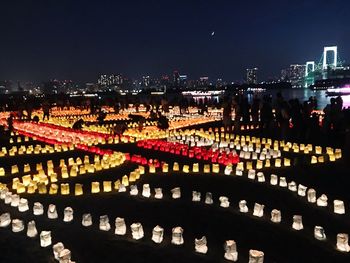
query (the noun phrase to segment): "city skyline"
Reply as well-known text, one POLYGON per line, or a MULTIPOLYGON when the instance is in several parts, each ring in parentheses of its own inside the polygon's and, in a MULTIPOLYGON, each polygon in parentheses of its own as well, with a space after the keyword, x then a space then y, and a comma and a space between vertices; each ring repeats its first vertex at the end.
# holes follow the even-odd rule
POLYGON ((2 37, 0 44, 0 79, 10 79, 14 81, 38 81, 56 78, 61 79, 71 79, 78 82, 94 82, 99 74, 110 73, 121 73, 133 79, 141 79, 143 75, 158 76, 169 74, 176 70, 192 79, 198 79, 202 76, 209 76, 211 80, 244 81, 246 68, 259 68, 259 81, 280 76, 280 70, 292 64, 301 64, 311 60, 319 61, 324 46, 335 45, 339 47, 339 57, 347 59, 350 55, 346 45, 350 40, 348 32, 349 24, 345 7, 350 7, 350 3, 341 0, 335 1, 330 6, 328 1, 296 1, 266 1, 262 3, 256 1, 231 3, 225 0, 219 3, 196 1, 191 2, 179 1, 173 6, 170 1, 148 1, 146 2, 134 0, 129 3, 114 3, 107 1, 98 2, 62 1, 52 4, 44 2, 16 1, 1 4, 3 12, 0 22, 2 37), (331 19, 323 19, 334 13, 338 14, 331 19))

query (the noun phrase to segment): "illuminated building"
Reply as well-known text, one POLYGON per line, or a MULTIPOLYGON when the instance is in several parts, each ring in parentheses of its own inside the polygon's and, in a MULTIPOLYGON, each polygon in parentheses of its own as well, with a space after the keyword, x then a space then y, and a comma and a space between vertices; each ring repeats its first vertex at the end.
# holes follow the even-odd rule
POLYGON ((250 69, 247 69, 247 73, 246 78, 247 84, 257 84, 257 76, 258 68, 254 68, 250 69))

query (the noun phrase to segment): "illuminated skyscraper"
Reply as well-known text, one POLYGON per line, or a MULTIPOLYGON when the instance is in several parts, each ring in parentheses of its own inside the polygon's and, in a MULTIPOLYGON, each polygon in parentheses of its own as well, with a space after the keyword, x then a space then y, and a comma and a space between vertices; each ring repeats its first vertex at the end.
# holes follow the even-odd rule
POLYGON ((254 68, 250 69, 247 69, 247 73, 246 78, 247 84, 257 84, 257 76, 258 68, 254 68))

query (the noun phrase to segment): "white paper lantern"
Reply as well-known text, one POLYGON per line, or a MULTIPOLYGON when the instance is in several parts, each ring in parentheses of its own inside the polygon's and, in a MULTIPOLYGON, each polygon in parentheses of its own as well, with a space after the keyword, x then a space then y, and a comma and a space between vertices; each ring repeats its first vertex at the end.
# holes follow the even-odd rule
POLYGON ((258 172, 257 175, 258 182, 265 182, 265 177, 263 173, 264 172, 258 172))
POLYGON ((124 184, 120 184, 118 190, 118 192, 122 193, 120 192, 126 192, 126 186, 124 184))
POLYGON ((314 237, 318 240, 326 240, 326 235, 324 230, 323 227, 319 226, 315 226, 314 231, 314 237))
POLYGON ((38 233, 36 227, 35 221, 30 221, 29 223, 28 221, 27 228, 27 236, 32 238, 37 236, 38 233))
POLYGON ((222 197, 219 197, 220 205, 221 207, 228 208, 230 204, 230 203, 228 198, 224 196, 220 196, 222 197))
POLYGON ((11 207, 18 207, 20 200, 20 196, 16 194, 12 194, 11 201, 11 207))
POLYGON ((227 260, 235 262, 238 260, 238 254, 236 246, 236 242, 233 240, 227 240, 225 243, 224 247, 225 251, 224 258, 227 260))
POLYGON ((251 169, 249 170, 248 171, 248 178, 252 180, 256 179, 255 178, 256 173, 255 170, 251 169))
POLYGON ((2 215, 1 213, 0 220, 0 227, 6 227, 10 225, 11 223, 11 217, 9 213, 3 213, 2 215))
POLYGON ((246 200, 243 200, 239 201, 239 208, 240 212, 245 213, 247 213, 249 210, 247 206, 247 204, 246 200))
POLYGON ((144 184, 143 187, 142 196, 148 198, 151 196, 151 192, 150 185, 148 184, 144 184))
POLYGON ((159 244, 160 243, 163 241, 164 229, 158 225, 157 226, 153 228, 152 235, 152 241, 154 241, 154 242, 159 244))
POLYGON ((212 193, 211 192, 207 192, 205 198, 205 204, 213 204, 212 193))
POLYGON ((53 245, 53 250, 54 258, 57 260, 59 260, 59 253, 64 250, 64 246, 63 243, 59 242, 53 245))
POLYGON ((296 192, 297 191, 297 187, 295 182, 294 181, 290 181, 292 182, 288 183, 288 189, 293 192, 296 192))
POLYGON ((317 200, 317 206, 324 207, 326 207, 328 203, 328 199, 326 195, 324 194, 322 194, 317 200))
POLYGON ((175 187, 177 188, 173 188, 171 191, 173 200, 174 199, 178 199, 181 198, 181 191, 180 187, 175 187))
POLYGON ((158 199, 162 199, 163 197, 162 188, 155 188, 155 198, 158 199))
POLYGON ((41 247, 47 247, 51 245, 52 244, 51 235, 51 231, 41 231, 40 236, 40 243, 41 247))
POLYGON ((107 215, 102 215, 101 217, 100 215, 99 229, 103 231, 109 231, 111 227, 109 221, 109 219, 107 215))
POLYGON ((42 204, 38 202, 35 202, 33 206, 33 214, 36 215, 43 215, 44 213, 44 209, 42 204))
POLYGON ((1 200, 5 200, 6 196, 6 194, 10 191, 6 188, 2 189, 0 191, 0 198, 1 200))
POLYGON ((56 219, 58 218, 57 209, 56 211, 56 206, 54 204, 50 204, 48 209, 47 214, 49 219, 56 219))
POLYGON ((13 219, 12 222, 12 232, 20 232, 24 230, 24 224, 22 220, 17 219, 13 219))
POLYGON ((138 240, 142 238, 143 238, 144 234, 142 225, 140 224, 142 223, 133 223, 131 226, 132 235, 133 239, 138 240))
POLYGON ((254 206, 253 216, 260 217, 262 217, 264 213, 264 205, 257 203, 255 203, 254 206))
POLYGON ((199 239, 195 239, 195 250, 197 253, 206 254, 208 250, 207 244, 207 240, 205 236, 203 236, 203 237, 199 239))
POLYGON ((344 252, 348 252, 350 251, 350 247, 348 243, 348 234, 343 233, 339 233, 338 235, 337 233, 337 243, 336 245, 338 250, 344 252))
POLYGON ((274 174, 271 174, 270 180, 270 184, 273 185, 278 185, 278 176, 274 174))
POLYGON ((315 189, 311 188, 307 190, 307 196, 308 202, 312 203, 316 203, 316 193, 315 189))
POLYGON ((304 196, 302 197, 306 196, 306 193, 307 187, 303 185, 299 184, 298 187, 298 195, 300 196, 304 196))
POLYGON ((90 213, 85 213, 87 214, 83 214, 82 217, 82 225, 86 227, 91 226, 92 224, 92 217, 90 213))
POLYGON ((64 217, 63 221, 66 222, 70 222, 72 221, 74 216, 73 215, 73 209, 70 207, 66 207, 64 210, 64 217))
POLYGON ((172 239, 171 243, 176 245, 180 245, 184 243, 183 234, 183 229, 180 227, 176 227, 172 229, 172 239))
POLYGON ((71 263, 71 251, 67 249, 63 249, 63 250, 59 252, 59 257, 58 255, 59 261, 59 263, 71 263))
POLYGON ((276 209, 273 209, 271 212, 271 221, 275 223, 280 223, 281 221, 281 211, 276 209))
POLYGON ((288 186, 287 183, 286 178, 284 177, 280 177, 280 179, 279 186, 284 188, 288 186))
POLYGON ((118 235, 125 235, 126 233, 126 226, 124 218, 117 217, 115 220, 115 234, 118 235))
POLYGON ((12 200, 12 193, 11 192, 7 192, 5 195, 5 199, 4 200, 5 204, 11 204, 12 200))
POLYGON ((28 201, 27 199, 23 198, 21 198, 19 202, 18 209, 20 212, 24 212, 29 210, 28 201))
POLYGON ((138 190, 137 185, 131 185, 130 188, 130 195, 135 196, 139 195, 138 194, 138 190))
POLYGON ((292 228, 296 230, 301 230, 303 229, 302 216, 300 215, 294 215, 293 217, 293 221, 292 228))
POLYGON ((334 213, 339 214, 345 214, 345 209, 344 202, 341 200, 336 200, 332 201, 334 202, 334 213))
POLYGON ((196 191, 192 191, 192 201, 195 202, 200 202, 201 200, 201 193, 196 191))
POLYGON ((249 253, 249 263, 263 263, 264 261, 264 253, 262 251, 254 250, 250 250, 249 253))

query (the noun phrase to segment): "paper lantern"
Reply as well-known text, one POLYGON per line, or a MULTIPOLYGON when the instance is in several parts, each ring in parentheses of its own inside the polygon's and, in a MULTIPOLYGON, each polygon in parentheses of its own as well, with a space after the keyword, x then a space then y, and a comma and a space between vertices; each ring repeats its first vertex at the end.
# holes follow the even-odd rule
POLYGON ((326 235, 324 230, 323 227, 319 226, 315 226, 314 231, 314 235, 315 239, 323 241, 324 240, 326 240, 326 235))
POLYGON ((150 164, 149 167, 149 173, 155 173, 156 171, 155 165, 154 164, 150 164))
POLYGON ((149 198, 151 195, 151 190, 149 184, 144 184, 143 187, 142 196, 145 196, 143 197, 149 198))
POLYGON ((23 198, 21 198, 19 202, 18 209, 20 212, 24 212, 29 210, 28 201, 27 199, 23 198))
POLYGON ((263 263, 264 261, 264 253, 262 251, 254 250, 249 250, 249 262, 247 263, 263 263))
POLYGON ((233 169, 232 165, 228 165, 225 167, 224 174, 227 175, 231 175, 231 174, 233 170, 233 169))
POLYGON ((92 224, 92 218, 91 214, 87 213, 85 214, 83 214, 82 217, 82 225, 86 227, 91 226, 92 224))
POLYGON ((118 191, 119 193, 124 192, 126 192, 126 186, 124 184, 120 184, 119 187, 118 191))
POLYGON ((12 181, 12 189, 15 190, 17 189, 17 186, 20 182, 19 178, 15 177, 17 178, 13 178, 12 181))
POLYGON ((212 193, 211 192, 207 192, 205 196, 205 204, 213 204, 212 193))
POLYGON ((236 262, 238 259, 238 254, 236 246, 236 242, 233 240, 226 240, 224 246, 225 252, 224 257, 226 260, 236 262))
POLYGON ((13 194, 11 198, 11 207, 18 207, 20 199, 20 196, 16 194, 13 194))
POLYGON ((253 216, 260 217, 262 217, 264 213, 264 205, 257 203, 255 203, 254 206, 253 216))
POLYGON ((59 253, 64 250, 64 246, 63 243, 59 242, 55 244, 54 243, 53 248, 54 258, 57 260, 59 260, 59 253))
POLYGON ((259 160, 257 160, 256 166, 256 170, 257 168, 258 170, 263 168, 263 161, 259 160))
POLYGON ((302 197, 306 196, 306 193, 307 187, 303 185, 299 184, 298 187, 298 195, 300 196, 304 196, 302 197))
POLYGON ((320 146, 316 146, 315 149, 316 154, 322 154, 322 147, 320 146))
POLYGON ((37 202, 35 202, 33 206, 33 214, 36 215, 43 215, 44 211, 43 206, 41 203, 37 202))
POLYGON ((174 162, 173 167, 173 171, 179 171, 179 164, 176 162, 174 162))
POLYGON ((192 191, 192 201, 195 202, 200 202, 201 200, 201 193, 196 191, 192 191))
POLYGON ((19 173, 19 170, 17 165, 12 165, 11 168, 11 174, 14 174, 19 173))
POLYGON ((143 238, 144 237, 144 233, 143 228, 141 224, 142 223, 134 223, 129 227, 131 227, 132 235, 133 239, 138 240, 143 238))
POLYGON ((189 173, 189 165, 183 165, 183 167, 182 171, 185 173, 189 173))
POLYGON ((288 183, 288 189, 293 192, 296 192, 297 191, 297 187, 295 182, 294 181, 290 181, 292 182, 288 183))
POLYGON ((126 233, 126 226, 124 218, 117 217, 115 220, 115 234, 118 235, 125 235, 126 233))
POLYGON ((32 238, 36 237, 38 233, 36 227, 35 221, 30 221, 29 223, 28 221, 27 228, 27 236, 32 238))
POLYGON ((99 193, 100 191, 100 183, 98 182, 91 182, 91 193, 99 193))
POLYGON ((266 159, 265 164, 265 168, 271 167, 271 163, 269 159, 266 159))
POLYGON ((11 223, 11 217, 9 213, 3 213, 2 215, 1 213, 0 220, 0 227, 6 227, 10 225, 11 223))
POLYGON ((155 198, 158 199, 162 199, 163 197, 162 188, 156 188, 154 189, 155 191, 155 198))
POLYGON ((334 205, 334 213, 339 214, 345 214, 345 209, 344 202, 341 200, 335 200, 333 201, 334 205))
POLYGON ((301 230, 303 229, 302 216, 300 215, 294 215, 293 217, 293 221, 292 228, 296 230, 301 230))
POLYGON ((0 176, 5 176, 5 171, 3 167, 0 167, 0 176))
POLYGON ((258 182, 265 182, 265 177, 263 173, 264 172, 258 172, 257 175, 258 182))
POLYGON ((285 177, 280 177, 280 179, 279 186, 282 187, 287 187, 288 185, 285 177))
POLYGON ((317 206, 326 207, 328 203, 328 201, 327 203, 328 199, 326 195, 324 194, 322 194, 317 200, 317 206))
POLYGON ((29 164, 25 164, 24 167, 24 173, 27 173, 31 171, 30 165, 29 164))
POLYGON ((83 185, 81 184, 76 183, 75 186, 75 196, 83 195, 83 185))
POLYGON ((284 166, 287 167, 291 166, 291 160, 287 158, 284 158, 284 166))
POLYGON ((119 190, 119 187, 121 184, 120 180, 118 180, 114 182, 114 188, 115 190, 119 190))
POLYGON ((103 181, 103 191, 106 192, 111 192, 112 190, 112 182, 110 181, 103 181))
POLYGON ((207 244, 207 240, 205 236, 201 237, 203 238, 197 239, 196 237, 195 242, 195 250, 197 253, 206 254, 208 250, 207 244))
POLYGON ((316 156, 312 156, 311 159, 311 164, 313 164, 317 163, 317 157, 316 156))
POLYGON ((184 242, 183 236, 183 232, 184 230, 180 227, 176 227, 172 229, 172 238, 171 243, 177 245, 182 245, 184 242))
POLYGON ((339 233, 338 235, 337 233, 337 242, 336 247, 337 245, 337 250, 344 252, 348 252, 350 251, 350 247, 348 243, 348 234, 343 233, 339 233))
POLYGON ((179 187, 175 187, 177 188, 174 188, 171 190, 172 196, 173 199, 177 199, 181 198, 181 188, 179 187))
POLYGON ((212 164, 212 169, 213 173, 219 173, 220 172, 220 168, 219 164, 212 164))
POLYGON ((125 186, 129 186, 129 183, 128 178, 125 174, 122 178, 122 184, 125 186))
POLYGON ((58 218, 57 209, 56 211, 56 206, 54 204, 50 204, 47 212, 47 215, 49 219, 56 219, 58 218))
POLYGON ((24 224, 22 220, 17 219, 13 219, 12 222, 12 232, 20 232, 24 230, 24 224))
POLYGON ((210 173, 210 165, 208 164, 204 164, 204 168, 203 169, 204 173, 210 173))
POLYGON ((249 170, 248 171, 248 179, 254 180, 255 178, 255 174, 256 174, 255 170, 251 169, 249 170))
POLYGON ((164 173, 168 173, 169 167, 167 163, 164 163, 162 166, 162 172, 164 173))
POLYGON ((164 229, 158 225, 157 226, 153 228, 152 233, 152 241, 158 244, 162 242, 163 241, 164 229))
POLYGON ((281 159, 275 159, 275 167, 281 167, 281 159))
POLYGON ((139 171, 142 176, 145 172, 145 167, 143 166, 138 166, 139 171))
POLYGON ((21 183, 17 183, 17 189, 16 190, 17 194, 25 193, 26 191, 26 187, 21 183))
POLYGON ((4 203, 7 204, 11 204, 12 200, 12 193, 11 192, 7 192, 5 196, 4 203))
POLYGON ((51 235, 51 231, 41 231, 40 236, 40 243, 41 247, 47 247, 51 245, 52 244, 51 235))
POLYGON ((62 196, 63 195, 69 195, 70 193, 70 188, 68 183, 62 183, 60 186, 62 196))
POLYGON ((224 196, 220 196, 219 198, 220 204, 221 207, 228 208, 230 204, 229 200, 228 198, 224 196))
POLYGON ((281 221, 281 211, 276 209, 273 209, 271 212, 271 221, 275 223, 280 223, 281 221))
POLYGON ((109 221, 109 219, 107 215, 102 215, 101 217, 100 215, 99 229, 103 231, 109 231, 111 227, 109 221))
POLYGON ((316 193, 315 189, 312 188, 308 189, 307 194, 307 196, 308 202, 312 203, 316 203, 316 193))
POLYGON ((246 200, 242 200, 240 201, 239 202, 239 208, 240 212, 245 213, 247 213, 249 209, 248 209, 246 200))
POLYGON ((199 164, 197 163, 193 163, 192 172, 196 173, 199 172, 199 164))
POLYGON ((70 222, 72 221, 74 216, 73 215, 73 209, 70 207, 66 207, 64 210, 64 217, 63 221, 66 222, 70 222))
POLYGON ((271 174, 270 179, 270 184, 273 185, 277 185, 278 183, 278 176, 274 174, 271 174))
POLYGON ((73 262, 71 260, 71 251, 67 249, 63 249, 63 250, 59 252, 59 256, 58 257, 59 263, 69 263, 73 262))
POLYGON ((341 149, 336 149, 335 152, 335 157, 336 159, 340 159, 342 157, 342 153, 341 149))
POLYGON ((134 196, 138 195, 138 190, 137 185, 131 185, 130 188, 130 195, 134 196))
POLYGON ((253 169, 253 163, 249 161, 247 161, 246 164, 246 169, 248 170, 253 169))

